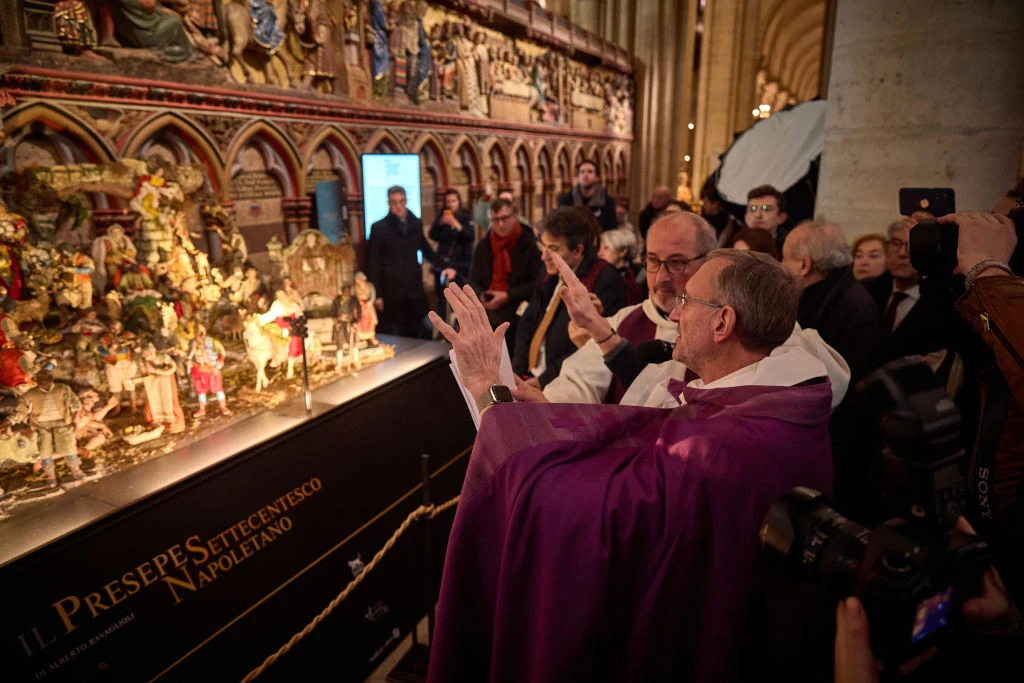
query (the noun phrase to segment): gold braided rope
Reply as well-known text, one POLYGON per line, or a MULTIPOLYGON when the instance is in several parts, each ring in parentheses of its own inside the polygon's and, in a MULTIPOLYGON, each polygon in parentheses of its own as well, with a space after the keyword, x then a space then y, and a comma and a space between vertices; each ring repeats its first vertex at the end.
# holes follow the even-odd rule
POLYGON ((424 516, 433 519, 459 502, 459 495, 440 505, 421 506, 411 512, 390 538, 363 569, 311 622, 274 653, 266 658, 260 666, 253 670, 243 679, 241 683, 248 683, 254 680, 312 631, 342 602, 346 599, 359 583, 371 572, 397 541, 417 519, 424 516))

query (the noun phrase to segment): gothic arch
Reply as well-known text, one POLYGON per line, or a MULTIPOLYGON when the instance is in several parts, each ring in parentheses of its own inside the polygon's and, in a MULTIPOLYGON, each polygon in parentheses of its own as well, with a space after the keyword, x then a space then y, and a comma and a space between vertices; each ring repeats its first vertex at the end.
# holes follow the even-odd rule
MULTIPOLYGON (((53 157, 59 165, 90 163, 102 164, 114 161, 119 157, 111 146, 88 122, 73 113, 57 107, 47 102, 30 102, 13 109, 3 117, 3 127, 8 133, 6 144, 0 148, 0 178, 16 172, 18 144, 26 139, 41 142, 50 148, 53 157)), ((103 192, 91 193, 93 204, 98 209, 109 209, 113 199, 103 192)))
POLYGON ((181 144, 188 148, 181 153, 185 155, 192 154, 206 167, 213 191, 219 195, 225 194, 227 185, 225 174, 224 163, 216 144, 206 131, 188 119, 175 112, 166 111, 154 115, 141 126, 130 134, 121 144, 121 155, 126 158, 146 156, 147 147, 155 141, 169 134, 176 136, 176 140, 172 138, 173 144, 181 144))
POLYGON ((579 164, 587 159, 584 155, 581 143, 573 146, 571 156, 571 163, 570 167, 571 177, 575 178, 577 174, 577 169, 579 164))
POLYGON ((555 180, 557 172, 552 162, 552 156, 545 145, 541 145, 538 149, 536 157, 536 165, 541 181, 552 182, 555 180))
POLYGON ((617 181, 617 177, 612 156, 611 147, 607 145, 600 155, 599 164, 599 171, 601 175, 601 182, 609 188, 611 183, 617 181))
POLYGON ((554 160, 556 176, 561 182, 562 190, 568 190, 573 184, 574 167, 570 158, 567 145, 563 143, 557 148, 557 152, 554 160))
POLYGON ((599 157, 597 143, 594 143, 587 147, 584 153, 584 159, 594 162, 598 167, 598 172, 601 172, 601 163, 599 157))
POLYGON ((417 139, 412 148, 413 153, 421 155, 421 167, 433 177, 436 187, 448 187, 450 183, 449 163, 444 152, 444 146, 436 136, 430 133, 425 133, 417 139))
POLYGON ((511 183, 510 164, 510 158, 504 146, 498 138, 494 137, 486 141, 482 147, 483 151, 482 158, 486 177, 493 175, 497 177, 500 184, 511 183))
POLYGON ((467 177, 467 185, 483 185, 486 179, 482 174, 482 167, 480 154, 466 134, 456 139, 452 149, 451 161, 452 169, 463 169, 467 177))
POLYGON ((524 141, 520 139, 513 143, 510 153, 510 162, 513 168, 517 169, 520 181, 531 181, 534 177, 534 162, 524 141))
MULTIPOLYGON (((3 124, 10 140, 15 140, 23 129, 38 123, 69 141, 77 144, 77 148, 82 154, 81 160, 69 159, 64 163, 107 163, 115 160, 119 157, 108 141, 104 138, 87 122, 73 113, 47 102, 35 101, 14 108, 3 117, 3 124)), ((13 151, 13 145, 8 144, 13 151)))
POLYGON ((311 170, 314 154, 325 143, 332 145, 337 152, 337 160, 336 169, 342 177, 347 192, 360 192, 361 186, 359 156, 353 143, 344 131, 333 125, 328 125, 316 133, 306 145, 302 161, 302 166, 305 175, 311 170))
POLYGON ((364 146, 364 153, 372 154, 375 153, 405 153, 406 149, 400 141, 386 129, 381 129, 371 137, 364 146))
POLYGON ((240 170, 238 158, 243 149, 251 142, 256 141, 264 150, 268 147, 275 152, 280 161, 280 165, 273 164, 271 158, 267 158, 268 168, 281 182, 285 197, 298 197, 304 194, 305 178, 297 151, 292 143, 280 129, 266 120, 254 120, 239 131, 231 145, 226 156, 227 161, 226 168, 228 181, 240 170))

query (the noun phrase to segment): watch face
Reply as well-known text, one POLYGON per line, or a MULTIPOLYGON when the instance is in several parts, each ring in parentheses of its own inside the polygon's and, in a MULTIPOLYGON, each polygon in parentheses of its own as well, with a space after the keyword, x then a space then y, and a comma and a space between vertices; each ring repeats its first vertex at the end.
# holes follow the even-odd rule
POLYGON ((511 391, 507 386, 501 385, 493 385, 491 388, 491 395, 494 402, 499 403, 513 402, 514 400, 511 391))

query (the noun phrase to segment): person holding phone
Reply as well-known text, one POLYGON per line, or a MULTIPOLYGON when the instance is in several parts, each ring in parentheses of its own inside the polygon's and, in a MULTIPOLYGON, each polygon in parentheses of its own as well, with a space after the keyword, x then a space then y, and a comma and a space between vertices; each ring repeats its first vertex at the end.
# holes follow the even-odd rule
POLYGON ((457 190, 450 188, 444 192, 444 208, 436 217, 427 236, 437 243, 438 266, 440 270, 435 273, 435 291, 438 295, 435 309, 443 316, 446 305, 440 293, 447 283, 453 281, 460 285, 464 283, 470 269, 475 231, 469 211, 463 209, 461 197, 457 190))

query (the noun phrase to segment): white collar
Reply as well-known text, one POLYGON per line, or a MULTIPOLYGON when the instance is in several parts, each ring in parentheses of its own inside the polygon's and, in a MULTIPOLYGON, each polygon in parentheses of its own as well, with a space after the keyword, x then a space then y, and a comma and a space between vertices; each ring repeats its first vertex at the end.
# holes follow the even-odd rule
POLYGON ((801 348, 783 345, 775 348, 769 356, 748 365, 708 384, 699 379, 691 381, 687 387, 699 389, 710 389, 743 386, 793 386, 815 378, 828 376, 827 370, 822 362, 801 348))

